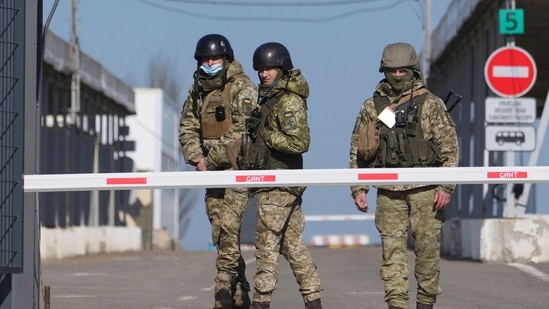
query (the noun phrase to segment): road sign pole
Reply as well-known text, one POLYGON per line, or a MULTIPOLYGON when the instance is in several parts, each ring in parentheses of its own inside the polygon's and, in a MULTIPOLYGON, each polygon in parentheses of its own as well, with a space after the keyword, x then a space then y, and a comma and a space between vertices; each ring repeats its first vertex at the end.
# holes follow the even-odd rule
MULTIPOLYGON (((513 47, 515 46, 515 39, 514 35, 510 34, 509 34, 505 36, 506 40, 506 46, 513 47)), ((507 9, 515 10, 516 8, 515 0, 507 0, 506 3, 507 9)))
MULTIPOLYGON (((525 211, 525 207, 523 207, 516 205, 513 190, 513 184, 507 184, 506 189, 506 202, 503 210, 502 217, 505 218, 510 218, 521 217, 525 211)), ((506 166, 510 167, 515 166, 515 151, 506 151, 506 166)))

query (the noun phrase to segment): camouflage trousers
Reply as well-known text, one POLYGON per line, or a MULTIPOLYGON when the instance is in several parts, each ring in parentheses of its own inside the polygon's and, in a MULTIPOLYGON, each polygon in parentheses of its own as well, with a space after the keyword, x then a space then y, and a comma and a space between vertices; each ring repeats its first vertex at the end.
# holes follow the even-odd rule
POLYGON ((271 191, 258 193, 258 206, 256 235, 255 239, 256 249, 255 253, 257 269, 254 279, 254 289, 253 302, 270 302, 273 293, 276 288, 279 274, 279 263, 280 253, 288 261, 298 284, 300 291, 305 302, 320 299, 320 282, 316 267, 308 250, 303 240, 303 232, 305 224, 305 219, 301 207, 301 198, 287 192, 276 189, 271 191))
POLYGON ((246 278, 245 273, 246 266, 240 251, 240 231, 242 223, 242 215, 248 204, 248 192, 246 188, 229 188, 225 189, 206 189, 206 210, 212 229, 212 242, 218 253, 216 260, 216 266, 218 273, 228 273, 231 277, 231 281, 235 281, 248 291, 250 290, 250 285, 246 278))
POLYGON ((407 239, 409 227, 414 241, 415 261, 414 274, 417 281, 417 302, 424 304, 434 304, 441 291, 439 284, 440 270, 440 247, 441 231, 445 218, 444 211, 434 209, 434 197, 437 187, 430 186, 402 191, 393 191, 378 189, 375 221, 382 243, 382 262, 380 274, 385 286, 385 295, 384 299, 388 304, 401 308, 408 308, 409 297, 407 239))

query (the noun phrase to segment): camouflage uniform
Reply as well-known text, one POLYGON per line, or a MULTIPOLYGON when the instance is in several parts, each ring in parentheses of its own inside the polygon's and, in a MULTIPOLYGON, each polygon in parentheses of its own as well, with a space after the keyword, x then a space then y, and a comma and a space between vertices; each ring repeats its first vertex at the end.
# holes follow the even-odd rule
MULTIPOLYGON (((320 282, 316 268, 308 249, 303 241, 303 232, 305 224, 304 215, 301 208, 302 202, 301 198, 306 187, 290 187, 288 188, 270 188, 260 189, 258 195, 258 210, 256 234, 256 247, 257 271, 254 277, 255 286, 254 301, 263 302, 270 302, 278 280, 279 268, 279 255, 282 254, 287 259, 300 287, 300 291, 305 302, 312 301, 320 298, 320 282)), ((301 154, 307 151, 310 143, 310 135, 308 126, 306 106, 304 99, 308 96, 309 90, 308 85, 304 77, 296 70, 293 77, 288 81, 288 88, 293 91, 282 96, 267 117, 265 132, 265 140, 268 148, 281 152, 293 154, 301 154)), ((280 83, 270 91, 269 95, 275 95, 277 91, 282 91, 286 84, 280 83)))
MULTIPOLYGON (((407 249, 408 227, 415 241, 415 267, 414 272, 418 283, 417 290, 417 298, 418 308, 431 308, 441 291, 439 284, 440 266, 440 245, 441 231, 445 218, 444 209, 436 210, 433 203, 436 191, 440 190, 449 194, 453 193, 455 185, 385 185, 377 186, 376 212, 375 223, 381 237, 383 252, 383 259, 380 274, 385 286, 385 301, 393 308, 408 308, 409 297, 407 249)), ((442 100, 428 91, 418 114, 424 141, 432 140, 440 151, 444 168, 458 166, 458 141, 454 123, 442 100)), ((405 97, 413 91, 426 90, 419 74, 415 73, 415 77, 410 84, 405 87, 401 93, 396 94, 387 80, 382 80, 376 87, 374 96, 364 102, 357 117, 351 138, 350 157, 350 168, 383 167, 375 165, 376 158, 366 161, 359 151, 359 141, 361 129, 371 122, 379 121, 374 98, 379 95, 388 102, 395 102, 401 97, 405 97)), ((353 198, 361 192, 368 193, 369 187, 365 185, 351 186, 353 198)))
MULTIPOLYGON (((257 86, 245 75, 241 64, 237 60, 227 61, 226 81, 236 78, 230 87, 230 112, 232 124, 219 138, 203 138, 203 129, 201 123, 201 107, 206 94, 220 90, 223 80, 208 80, 209 84, 199 78, 197 82, 202 91, 198 100, 193 99, 193 91, 197 85, 190 87, 187 98, 184 104, 181 116, 179 131, 179 138, 186 161, 191 164, 200 157, 204 157, 207 170, 227 170, 232 168, 227 155, 227 148, 230 143, 240 138, 244 130, 245 119, 250 113, 253 100, 257 97, 257 86)), ((235 308, 249 308, 249 300, 242 300, 241 297, 248 298, 247 294, 250 289, 249 284, 245 276, 245 264, 240 253, 240 231, 242 220, 242 215, 248 203, 248 192, 246 188, 207 188, 205 196, 206 212, 212 227, 212 241, 218 252, 216 266, 218 273, 216 279, 216 308, 233 308, 233 295, 235 308)))
MULTIPOLYGON (((254 291, 252 308, 269 308, 273 292, 276 288, 279 274, 279 263, 280 253, 288 261, 299 286, 306 308, 321 308, 320 299, 320 280, 313 260, 303 240, 303 232, 305 224, 304 216, 301 206, 303 193, 307 187, 279 187, 275 188, 260 188, 256 190, 258 201, 257 223, 255 240, 257 269, 254 279, 254 291)), ((277 81, 270 85, 260 84, 259 109, 263 122, 258 128, 257 136, 253 142, 266 146, 270 154, 268 169, 303 169, 302 154, 308 151, 310 140, 310 133, 308 124, 306 99, 309 94, 309 85, 299 70, 291 70, 293 66, 287 49, 280 43, 266 43, 258 48, 254 54, 254 69, 258 70, 275 66, 278 70, 277 81)))

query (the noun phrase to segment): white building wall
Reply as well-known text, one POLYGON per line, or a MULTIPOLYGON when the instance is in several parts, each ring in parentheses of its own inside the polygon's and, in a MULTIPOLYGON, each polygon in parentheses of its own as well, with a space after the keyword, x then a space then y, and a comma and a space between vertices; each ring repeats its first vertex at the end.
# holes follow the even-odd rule
MULTIPOLYGON (((135 103, 136 115, 127 118, 127 123, 130 129, 129 138, 135 141, 136 150, 127 154, 134 160, 136 170, 158 172, 179 171, 179 154, 178 127, 180 112, 176 104, 165 95, 162 89, 156 88, 135 88, 135 103)), ((160 230, 167 229, 171 239, 176 240, 178 236, 178 202, 179 190, 167 189, 155 189, 153 200, 153 228, 156 232, 160 230)))
POLYGON ((127 123, 130 129, 129 138, 136 142, 136 151, 128 154, 134 161, 138 170, 147 171, 161 171, 162 124, 163 92, 161 89, 151 88, 138 88, 133 90, 135 91, 135 99, 136 115, 127 118, 127 123))

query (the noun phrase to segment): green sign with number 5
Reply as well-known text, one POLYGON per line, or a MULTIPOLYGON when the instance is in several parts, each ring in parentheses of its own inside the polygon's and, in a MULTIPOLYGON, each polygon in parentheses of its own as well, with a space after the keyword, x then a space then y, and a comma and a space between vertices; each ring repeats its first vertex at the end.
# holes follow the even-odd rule
POLYGON ((500 34, 505 35, 511 35, 524 34, 524 9, 516 9, 512 10, 504 9, 499 9, 499 30, 500 34))

